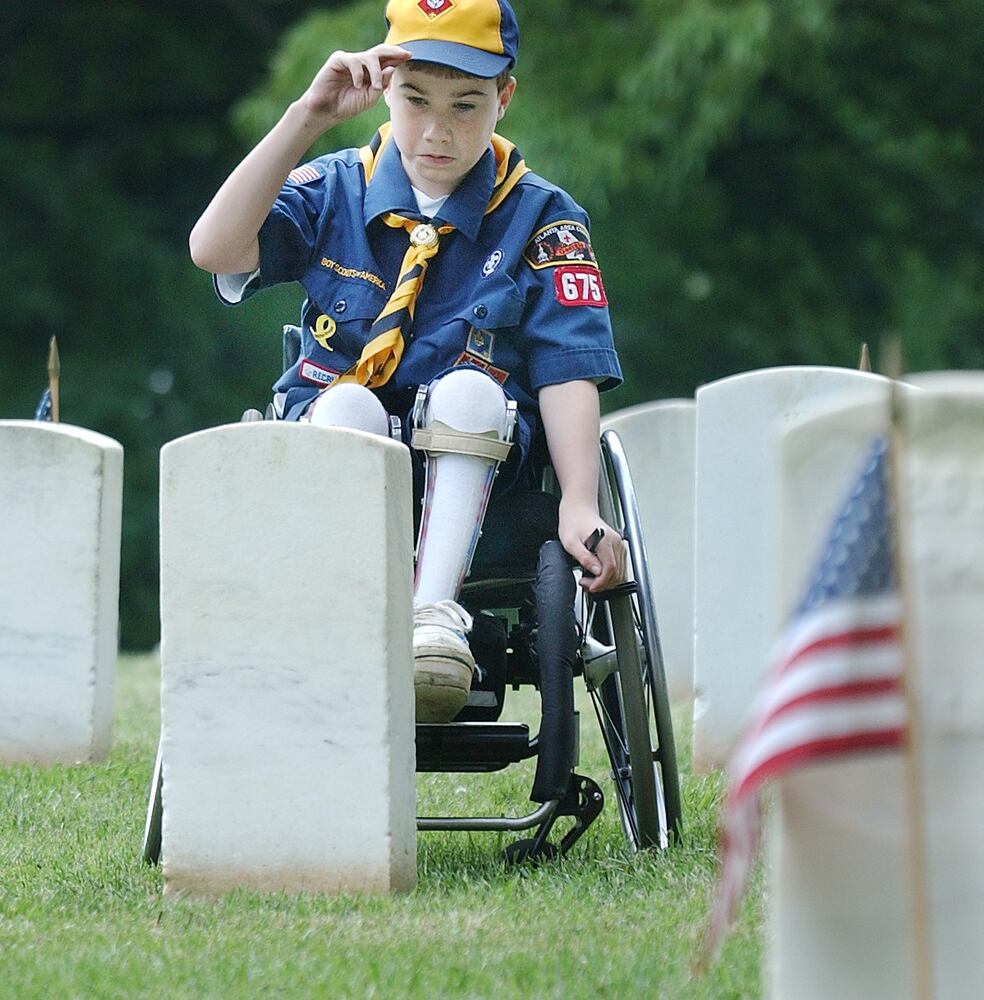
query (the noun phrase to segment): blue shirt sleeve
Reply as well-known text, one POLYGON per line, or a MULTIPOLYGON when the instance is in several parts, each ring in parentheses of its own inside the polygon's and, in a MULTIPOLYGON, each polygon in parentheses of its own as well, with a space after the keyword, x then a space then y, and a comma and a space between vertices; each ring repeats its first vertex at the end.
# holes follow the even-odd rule
POLYGON ((316 244, 317 235, 330 200, 328 177, 322 176, 307 183, 286 182, 259 232, 260 260, 261 285, 266 286, 300 279, 307 269, 316 244))
POLYGON ((317 235, 324 222, 330 201, 333 175, 322 161, 314 161, 291 173, 286 181, 259 232, 259 268, 254 274, 215 276, 214 287, 221 300, 230 305, 237 304, 264 288, 281 283, 299 280, 307 270, 317 242, 317 235), (305 180, 291 179, 299 173, 305 180))
POLYGON ((602 277, 590 245, 587 215, 567 198, 550 204, 532 233, 521 267, 521 278, 528 306, 523 335, 531 388, 535 392, 546 385, 584 379, 596 382, 600 392, 615 388, 622 383, 622 373, 614 346, 607 300, 602 277), (564 253, 568 246, 575 247, 570 255, 564 253))

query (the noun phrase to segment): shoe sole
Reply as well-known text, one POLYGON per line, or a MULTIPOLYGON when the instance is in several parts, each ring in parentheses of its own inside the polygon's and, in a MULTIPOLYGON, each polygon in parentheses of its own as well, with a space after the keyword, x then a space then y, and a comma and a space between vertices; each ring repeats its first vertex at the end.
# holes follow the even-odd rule
POLYGON ((415 652, 414 676, 416 721, 422 723, 445 723, 451 721, 465 705, 471 685, 472 673, 470 666, 442 652, 432 651, 425 647, 415 652))

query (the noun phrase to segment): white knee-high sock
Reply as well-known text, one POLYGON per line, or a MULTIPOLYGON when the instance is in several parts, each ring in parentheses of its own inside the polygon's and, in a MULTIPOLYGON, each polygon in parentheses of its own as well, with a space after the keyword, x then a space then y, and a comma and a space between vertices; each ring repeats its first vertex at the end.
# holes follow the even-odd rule
MULTIPOLYGON (((498 462, 477 456, 442 453, 427 456, 426 486, 418 544, 415 580, 415 602, 420 603, 456 599, 476 545, 498 462)), ((425 425, 436 419, 458 431, 481 433, 495 430, 504 439, 507 425, 506 398, 498 382, 475 369, 460 369, 442 377, 432 388, 425 414, 425 425)))

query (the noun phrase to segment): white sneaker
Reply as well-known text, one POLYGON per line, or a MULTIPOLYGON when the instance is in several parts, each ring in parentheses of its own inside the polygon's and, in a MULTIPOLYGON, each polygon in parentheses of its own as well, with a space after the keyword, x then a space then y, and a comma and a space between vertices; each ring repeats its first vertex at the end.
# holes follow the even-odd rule
POLYGON ((414 651, 414 676, 417 723, 446 723, 455 717, 466 702, 476 664, 465 636, 472 628, 472 617, 458 604, 450 599, 437 602, 415 604, 413 645, 414 651))

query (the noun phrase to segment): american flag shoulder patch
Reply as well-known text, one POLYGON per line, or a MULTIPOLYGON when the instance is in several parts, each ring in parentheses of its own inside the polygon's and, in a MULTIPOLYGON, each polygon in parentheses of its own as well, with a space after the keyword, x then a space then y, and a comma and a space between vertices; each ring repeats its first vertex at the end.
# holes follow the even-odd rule
POLYGON ((290 171, 287 177, 287 181, 296 184, 304 184, 309 183, 318 179, 322 176, 321 170, 317 167, 310 163, 299 166, 290 171))

